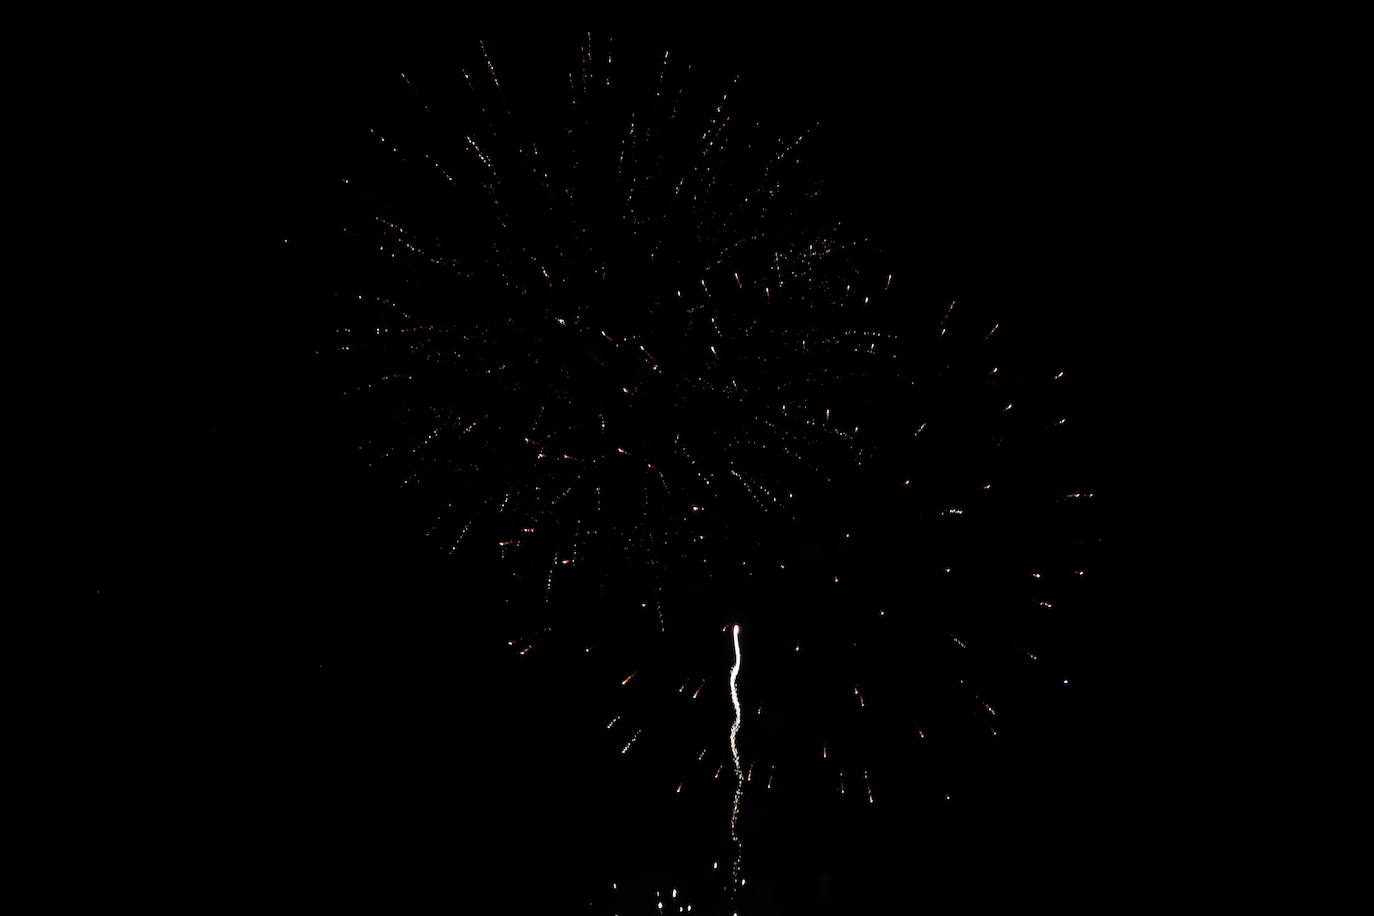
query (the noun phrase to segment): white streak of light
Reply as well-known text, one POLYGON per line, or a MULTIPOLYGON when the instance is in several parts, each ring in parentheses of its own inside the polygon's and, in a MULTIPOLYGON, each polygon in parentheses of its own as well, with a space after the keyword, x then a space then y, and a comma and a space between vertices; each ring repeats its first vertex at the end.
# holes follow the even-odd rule
POLYGON ((729 740, 736 781, 736 785, 731 816, 731 837, 735 850, 735 859, 733 865, 733 879, 737 889, 740 883, 741 846, 737 828, 744 784, 744 777, 737 742, 737 736, 742 723, 742 711, 737 688, 737 678, 741 665, 739 638, 740 627, 736 624, 733 628, 733 638, 735 654, 735 660, 730 673, 730 693, 735 715, 734 721, 731 727, 729 740))

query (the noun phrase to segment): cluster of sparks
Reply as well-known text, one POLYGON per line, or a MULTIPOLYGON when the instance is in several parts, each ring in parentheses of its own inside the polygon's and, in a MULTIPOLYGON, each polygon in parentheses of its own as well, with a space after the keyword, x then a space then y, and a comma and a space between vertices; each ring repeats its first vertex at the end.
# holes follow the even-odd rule
MULTIPOLYGON (((681 795, 695 776, 717 781, 726 761, 710 752, 711 716, 695 701, 719 688, 710 673, 711 639, 723 619, 749 617, 753 645, 770 635, 797 670, 834 688, 795 699, 781 682, 748 714, 763 719, 767 708, 819 702, 925 741, 931 728, 861 655, 885 652, 906 669, 929 616, 916 613, 918 576, 882 593, 866 587, 854 530, 827 531, 855 499, 900 500, 909 517, 866 538, 895 553, 898 538, 986 516, 994 482, 956 476, 969 445, 941 446, 939 436, 977 438, 948 414, 977 406, 987 417, 975 434, 998 448, 1012 423, 1036 434, 1065 426, 1041 390, 1064 384, 1065 371, 985 362, 1007 330, 999 323, 961 327, 954 301, 924 311, 835 219, 815 212, 816 186, 800 156, 811 129, 774 141, 752 133, 731 107, 735 84, 703 100, 668 53, 656 62, 657 78, 621 87, 615 57, 588 38, 557 111, 520 118, 483 44, 479 79, 465 71, 453 112, 427 95, 424 77, 402 74, 411 116, 368 134, 378 174, 364 217, 341 234, 381 263, 343 302, 336 352, 353 368, 344 394, 368 419, 367 461, 427 496, 429 538, 506 583, 507 645, 520 656, 574 655, 588 659, 618 707, 605 725, 621 755, 638 754, 650 730, 667 746, 684 738, 683 775, 668 782, 681 795), (814 597, 819 610, 794 620, 757 599, 784 581, 814 597)), ((735 657, 727 685, 735 714, 727 744, 736 783, 730 821, 733 885, 740 883, 739 818, 745 784, 756 779, 773 791, 779 765, 800 746, 823 760, 836 791, 874 803, 876 796, 859 741, 778 738, 771 759, 742 760, 737 740, 745 715, 737 690, 740 626, 733 624, 735 657)), ((959 716, 976 713, 991 738, 1001 718, 962 660, 945 663, 959 716)), ((1049 612, 1045 573, 1030 571, 1030 607, 1049 612)), ((958 660, 968 656, 970 640, 946 629, 940 643, 958 660)), ((986 565, 1022 577, 1025 567, 990 548, 986 565)), ((935 559, 928 580, 956 580, 964 572, 935 559)), ((1067 489, 1046 502, 1087 503, 1093 493, 1067 489)), ((1021 662, 1040 663, 1039 650, 1017 645, 1021 662)))
MULTIPOLYGON (((642 896, 637 900, 617 883, 612 882, 609 889, 608 902, 610 916, 630 916, 630 907, 637 903, 645 904, 644 909, 632 911, 661 916, 666 913, 677 914, 688 914, 701 911, 694 909, 694 904, 689 902, 685 893, 680 894, 678 887, 671 887, 666 890, 654 889, 652 900, 642 896)), ((591 901, 588 905, 595 906, 595 902, 591 901)))

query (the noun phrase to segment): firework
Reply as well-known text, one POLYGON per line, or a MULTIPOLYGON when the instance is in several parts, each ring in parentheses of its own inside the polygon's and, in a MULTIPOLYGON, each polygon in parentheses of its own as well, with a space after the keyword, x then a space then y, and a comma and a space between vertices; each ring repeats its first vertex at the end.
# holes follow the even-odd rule
POLYGON ((913 258, 879 252, 830 208, 806 152, 814 124, 774 137, 738 106, 738 80, 709 84, 668 53, 630 61, 590 38, 554 94, 501 75, 485 45, 455 80, 407 71, 346 188, 356 214, 339 235, 357 269, 341 303, 335 353, 368 464, 413 492, 428 536, 495 599, 500 642, 517 656, 585 666, 567 681, 607 710, 594 726, 624 758, 650 760, 677 796, 712 790, 728 762, 736 774, 730 833, 736 843, 743 785, 758 779, 765 794, 817 782, 864 805, 881 800, 883 776, 906 780, 910 759, 934 741, 1003 740, 1029 698, 1063 677, 1042 648, 1064 630, 1090 549, 1081 533, 1093 495, 1068 475, 1053 439, 1063 427, 1064 368, 1047 364, 984 305, 917 294, 889 264, 913 258), (727 687, 736 713, 728 743, 719 736, 719 633, 734 625, 736 656, 727 687), (738 620, 749 626, 754 684, 748 711, 738 704, 738 620), (743 760, 735 739, 747 715, 754 755, 743 760), (1052 564, 1069 551, 1073 572, 1052 564))

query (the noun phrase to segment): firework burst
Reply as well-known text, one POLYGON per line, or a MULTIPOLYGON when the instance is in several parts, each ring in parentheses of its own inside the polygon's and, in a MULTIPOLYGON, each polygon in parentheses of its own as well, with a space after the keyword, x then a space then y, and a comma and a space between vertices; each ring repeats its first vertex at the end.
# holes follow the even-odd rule
POLYGON ((599 724, 621 756, 654 758, 678 795, 718 784, 727 765, 766 793, 817 780, 859 803, 876 804, 884 765, 896 775, 928 740, 1004 735, 1023 678, 1051 684, 1039 646, 1063 625, 1058 602, 1082 572, 1049 567, 1049 542, 1074 542, 1082 521, 1068 516, 1093 496, 1050 473, 1064 371, 1017 347, 1014 333, 979 308, 920 296, 827 203, 806 152, 815 124, 776 137, 738 108, 738 80, 709 86, 671 54, 623 62, 608 42, 588 40, 554 94, 514 86, 482 44, 452 86, 438 76, 402 73, 386 116, 369 130, 360 175, 344 177, 355 215, 340 233, 359 269, 356 287, 342 296, 335 352, 370 465, 417 492, 431 540, 499 590, 498 626, 511 653, 587 665, 579 683, 608 711, 599 724), (719 634, 744 620, 751 637, 750 747, 722 741, 718 700, 734 689, 719 634))

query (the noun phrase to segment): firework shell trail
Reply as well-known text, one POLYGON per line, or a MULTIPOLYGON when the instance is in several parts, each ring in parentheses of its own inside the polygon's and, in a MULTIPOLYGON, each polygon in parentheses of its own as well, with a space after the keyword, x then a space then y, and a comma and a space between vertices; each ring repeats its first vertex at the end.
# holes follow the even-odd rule
POLYGON ((730 673, 730 694, 735 716, 731 726, 729 740, 734 769, 736 784, 731 813, 731 839, 734 850, 734 858, 732 866, 732 883, 734 890, 739 888, 742 855, 741 845, 738 831, 738 822, 744 786, 744 776, 737 741, 742 722, 742 710, 739 698, 737 680, 741 665, 741 653, 739 640, 740 628, 737 623, 732 629, 735 658, 730 673))

